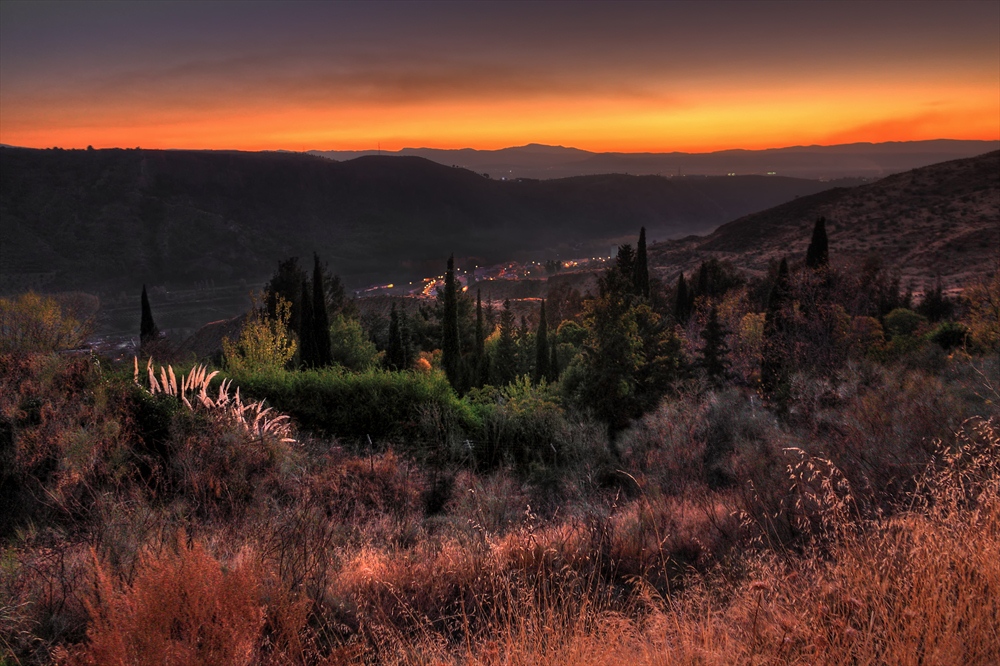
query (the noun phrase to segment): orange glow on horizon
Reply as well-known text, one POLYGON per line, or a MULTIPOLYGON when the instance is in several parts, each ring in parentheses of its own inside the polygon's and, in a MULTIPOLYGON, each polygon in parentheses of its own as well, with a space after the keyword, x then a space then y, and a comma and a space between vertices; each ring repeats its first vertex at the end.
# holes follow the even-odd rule
POLYGON ((1000 94, 989 76, 928 86, 902 82, 892 86, 853 81, 850 86, 829 81, 781 88, 738 88, 720 81, 674 98, 666 94, 602 95, 587 91, 557 91, 521 97, 455 95, 395 102, 349 98, 340 103, 266 96, 197 93, 182 101, 153 95, 124 104, 120 98, 71 97, 58 104, 47 98, 26 96, 16 105, 3 103, 0 143, 34 148, 134 147, 170 149, 289 150, 397 150, 408 147, 497 149, 530 143, 567 146, 597 152, 706 152, 736 148, 760 149, 790 146, 937 139, 1000 140, 1000 94))
POLYGON ((122 147, 259 150, 398 150, 405 147, 497 149, 531 143, 573 147, 598 152, 685 152, 933 139, 1000 140, 1000 14, 995 3, 791 3, 761 2, 637 3, 286 3, 257 1, 217 3, 0 3, 0 143, 30 147, 122 147))

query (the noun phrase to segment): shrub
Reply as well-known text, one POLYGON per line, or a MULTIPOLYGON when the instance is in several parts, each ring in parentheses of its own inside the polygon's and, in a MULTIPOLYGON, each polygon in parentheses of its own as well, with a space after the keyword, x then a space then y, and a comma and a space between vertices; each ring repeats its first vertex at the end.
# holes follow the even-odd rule
POLYGON ((884 321, 886 331, 893 337, 904 336, 912 336, 916 334, 921 326, 925 325, 927 321, 926 317, 906 308, 898 308, 893 310, 885 316, 884 321))
POLYGON ((530 378, 526 375, 499 390, 490 386, 471 392, 468 400, 474 407, 482 423, 472 453, 475 462, 482 466, 491 467, 501 463, 523 466, 530 462, 559 463, 562 453, 562 432, 566 425, 562 410, 557 401, 554 385, 543 383, 537 386, 532 386, 530 378))
POLYGON ((275 300, 276 318, 269 317, 265 308, 263 296, 251 294, 252 308, 244 324, 237 341, 233 342, 226 338, 222 343, 226 367, 230 371, 236 373, 248 373, 282 369, 294 357, 297 345, 288 332, 288 326, 291 315, 291 304, 279 296, 275 300))
POLYGON ((984 350, 1000 350, 1000 271, 996 271, 990 279, 968 286, 963 295, 968 307, 968 311, 966 319, 972 339, 984 350))
POLYGON ((41 352, 80 347, 91 327, 89 321, 80 321, 66 312, 54 298, 38 295, 31 291, 12 299, 0 298, 0 353, 16 351, 25 352, 41 352))
POLYGON ((364 371, 374 368, 380 364, 381 355, 374 343, 368 339, 359 321, 355 319, 346 318, 343 314, 338 314, 331 323, 329 331, 331 342, 332 359, 337 363, 352 371, 364 371))
POLYGON ((928 340, 936 344, 946 351, 964 346, 969 338, 969 329, 965 326, 959 323, 947 321, 941 323, 928 334, 928 340))
POLYGON ((261 599, 263 582, 248 556, 241 558, 225 569, 199 542, 187 544, 182 537, 175 551, 168 549, 158 553, 148 550, 143 556, 132 584, 116 584, 115 578, 103 566, 98 565, 96 589, 86 603, 92 619, 87 642, 69 660, 71 664, 93 665, 172 663, 197 664, 253 664, 259 661, 261 638, 266 616, 261 599))

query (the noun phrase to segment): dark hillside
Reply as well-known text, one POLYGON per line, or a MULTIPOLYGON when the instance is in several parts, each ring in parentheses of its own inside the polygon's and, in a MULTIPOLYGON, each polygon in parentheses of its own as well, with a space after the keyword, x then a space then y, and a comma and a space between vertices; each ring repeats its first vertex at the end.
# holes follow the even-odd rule
POLYGON ((1 148, 0 153, 0 218, 3 222, 0 270, 7 292, 22 285, 116 293, 146 283, 177 288, 207 283, 263 282, 280 258, 317 252, 352 283, 434 274, 449 253, 490 262, 525 256, 576 256, 607 247, 645 225, 654 238, 703 232, 736 217, 830 187, 820 182, 786 178, 683 178, 592 176, 546 181, 501 181, 415 157, 363 157, 343 163, 302 154, 131 150, 66 151, 1 148))
POLYGON ((693 269, 702 260, 713 257, 729 260, 749 270, 764 270, 769 260, 785 255, 794 260, 803 258, 815 220, 821 216, 827 218, 831 260, 842 264, 875 255, 901 272, 904 284, 913 283, 918 290, 941 275, 946 287, 962 284, 996 270, 1000 259, 1000 152, 992 152, 977 157, 941 163, 890 176, 876 182, 854 188, 837 188, 800 198, 725 224, 708 236, 661 244, 651 250, 650 257, 665 275, 693 269))

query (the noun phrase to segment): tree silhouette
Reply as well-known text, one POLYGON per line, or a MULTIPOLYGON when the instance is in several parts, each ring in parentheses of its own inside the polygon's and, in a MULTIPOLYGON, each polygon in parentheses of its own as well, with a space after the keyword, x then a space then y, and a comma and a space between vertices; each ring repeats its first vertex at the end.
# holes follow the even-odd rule
POLYGON ((402 332, 399 315, 395 302, 391 308, 388 335, 389 338, 384 361, 387 368, 391 370, 402 370, 407 368, 406 364, 402 332))
POLYGON ((678 281, 676 292, 674 308, 674 318, 677 323, 682 324, 686 324, 690 316, 691 310, 691 300, 683 272, 681 272, 678 281))
POLYGON ((517 374, 517 353, 516 342, 514 338, 515 318, 510 309, 509 299, 504 301, 503 307, 499 316, 499 336, 496 346, 496 355, 494 361, 494 372, 491 378, 495 381, 497 386, 504 386, 512 382, 517 374))
POLYGON ((700 352, 700 364, 704 369, 710 381, 716 386, 721 386, 727 377, 730 364, 728 356, 729 350, 726 340, 726 335, 730 332, 719 322, 717 306, 713 304, 710 310, 708 321, 699 336, 705 341, 700 352))
POLYGON ((327 301, 324 290, 325 282, 318 255, 314 253, 314 266, 312 287, 313 297, 312 315, 313 341, 315 352, 314 362, 317 367, 325 367, 332 364, 332 356, 330 336, 330 325, 327 308, 327 301))
POLYGON ((559 366, 558 351, 558 344, 556 336, 554 335, 551 342, 551 353, 549 367, 550 374, 553 381, 558 380, 561 371, 559 366))
POLYGON ((461 364, 458 319, 458 292, 454 272, 454 255, 448 258, 445 280, 442 325, 442 364, 448 379, 452 386, 458 389, 460 381, 461 364))
POLYGON ((806 265, 810 268, 815 270, 828 265, 828 240, 825 225, 825 217, 819 217, 815 223, 810 244, 808 246, 806 258, 806 265))
POLYGON ((299 299, 300 307, 299 325, 298 330, 299 340, 300 364, 308 369, 317 366, 317 349, 315 337, 316 331, 314 321, 313 305, 307 279, 302 279, 300 287, 300 295, 299 299))
POLYGON ((769 295, 763 331, 763 347, 761 371, 761 384, 764 391, 769 394, 774 394, 784 380, 786 364, 784 344, 789 324, 787 320, 785 309, 790 305, 791 291, 787 260, 783 258, 780 264, 776 278, 769 295))
POLYGON ((301 315, 302 305, 301 300, 302 290, 301 283, 309 278, 306 272, 299 266, 297 257, 293 257, 279 261, 278 268, 264 288, 267 295, 267 307, 268 315, 273 319, 277 319, 278 315, 277 301, 282 298, 290 304, 290 313, 289 328, 297 333, 301 332, 301 315))
POLYGON ((548 342, 547 337, 547 325, 545 307, 545 301, 542 300, 541 305, 539 323, 536 330, 536 356, 534 378, 535 384, 540 383, 544 380, 552 380, 549 364, 550 359, 548 342))
POLYGON ((141 311, 140 334, 140 345, 144 346, 156 340, 159 332, 154 322, 148 297, 145 285, 143 285, 141 296, 141 311))
POLYGON ((645 227, 641 227, 633 270, 633 283, 635 294, 648 299, 650 295, 650 284, 648 270, 645 227))
POLYGON ((474 353, 473 384, 480 388, 488 382, 488 365, 485 352, 485 326, 481 296, 481 290, 477 288, 476 310, 475 348, 474 353))
POLYGON ((930 322, 935 323, 950 318, 954 309, 954 304, 944 295, 940 278, 938 277, 936 283, 935 288, 926 292, 921 302, 917 307, 917 311, 928 319, 930 322))

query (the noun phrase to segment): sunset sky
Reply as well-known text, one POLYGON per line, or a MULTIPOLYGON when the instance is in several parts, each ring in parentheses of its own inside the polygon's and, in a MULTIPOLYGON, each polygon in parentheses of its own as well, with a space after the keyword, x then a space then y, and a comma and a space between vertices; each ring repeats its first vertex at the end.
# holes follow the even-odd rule
POLYGON ((23 146, 326 150, 419 147, 492 149, 535 142, 598 151, 690 151, 945 138, 1000 139, 1000 2, 798 2, 537 3, 172 3, 0 2, 0 143, 23 146))

